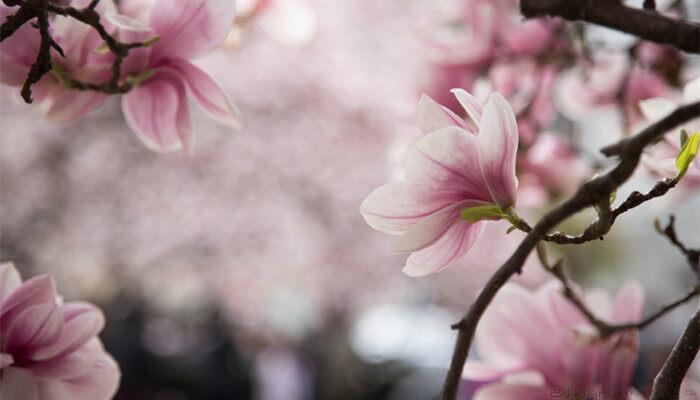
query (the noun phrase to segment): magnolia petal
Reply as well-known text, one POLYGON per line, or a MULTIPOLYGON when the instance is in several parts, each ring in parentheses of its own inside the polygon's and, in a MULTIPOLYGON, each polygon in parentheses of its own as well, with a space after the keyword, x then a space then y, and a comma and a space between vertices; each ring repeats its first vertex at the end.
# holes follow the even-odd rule
POLYGON ((642 317, 644 308, 645 298, 644 289, 638 281, 627 281, 620 289, 617 295, 610 319, 612 323, 622 324, 627 323, 633 323, 639 321, 642 317))
POLYGON ((456 88, 451 90, 451 91, 455 96, 460 104, 466 112, 470 120, 471 124, 474 128, 474 133, 478 132, 478 126, 480 126, 483 112, 483 105, 477 98, 465 90, 456 88))
POLYGON ((15 318, 9 326, 7 333, 2 336, 2 350, 10 354, 22 352, 26 352, 30 353, 44 346, 50 345, 59 338, 63 324, 63 320, 61 312, 57 305, 48 303, 37 305, 27 308, 15 318))
POLYGON ((149 149, 164 153, 177 151, 184 147, 189 149, 193 138, 193 129, 184 82, 179 74, 169 69, 164 68, 157 70, 152 77, 122 97, 122 107, 126 121, 137 136, 149 149))
POLYGON ((14 319, 25 310, 30 307, 41 304, 54 304, 56 296, 55 283, 52 277, 48 275, 40 275, 26 281, 3 301, 0 311, 0 327, 9 327, 14 319))
POLYGON ((452 225, 438 241, 432 245, 419 251, 412 253, 408 258, 402 272, 411 277, 418 277, 430 274, 435 273, 447 267, 466 253, 473 245, 480 235, 486 222, 482 221, 472 224, 465 221, 458 221, 452 225))
POLYGON ((0 399, 25 400, 39 400, 37 388, 37 383, 31 372, 22 368, 12 367, 0 370, 0 399))
POLYGON ((411 226, 394 244, 394 251, 399 252, 414 252, 425 248, 437 242, 447 231, 451 226, 460 221, 460 213, 463 209, 474 205, 473 202, 465 201, 449 205, 423 218, 419 221, 411 226))
POLYGON ((360 212, 367 224, 378 231, 390 234, 401 234, 405 232, 415 223, 431 214, 440 208, 439 206, 418 203, 409 196, 403 183, 395 182, 390 182, 374 190, 363 202, 360 207, 360 212))
POLYGON ((89 340, 100 332, 104 328, 105 318, 101 311, 93 305, 86 303, 79 303, 78 302, 65 304, 62 309, 64 324, 60 337, 55 342, 48 346, 42 348, 31 356, 32 360, 41 361, 60 356, 70 353, 82 346, 89 340))
POLYGON ((472 132, 476 132, 467 125, 463 119, 447 108, 441 105, 427 95, 423 94, 418 103, 418 112, 417 110, 419 130, 425 135, 439 130, 443 128, 457 126, 472 132))
POLYGON ((192 95, 197 102, 211 117, 224 125, 236 129, 241 129, 241 115, 227 94, 215 80, 207 73, 191 63, 180 60, 173 60, 167 64, 181 73, 192 95))
POLYGON ((108 400, 113 398, 117 390, 121 374, 118 366, 111 356, 106 353, 97 339, 92 339, 89 343, 78 351, 85 361, 87 368, 78 376, 67 379, 48 379, 40 381, 39 390, 42 400, 61 400, 65 399, 86 400, 108 400))
POLYGON ((93 91, 85 91, 73 90, 61 87, 57 90, 56 95, 51 104, 47 109, 45 114, 48 121, 54 123, 66 123, 74 121, 84 116, 103 105, 109 96, 104 93, 93 91))
POLYGON ((525 371, 525 367, 516 365, 508 366, 496 366, 484 361, 466 360, 461 378, 473 381, 492 381, 499 380, 509 374, 525 371))
POLYGON ((503 287, 494 299, 489 309, 483 316, 476 333, 476 346, 478 353, 483 359, 500 368, 504 367, 525 366, 538 370, 548 379, 558 376, 558 362, 560 354, 564 350, 556 340, 542 341, 542 337, 552 337, 552 333, 560 329, 550 318, 548 309, 535 294, 516 284, 508 284, 503 287))
POLYGON ((233 21, 235 12, 235 0, 155 0, 152 9, 158 11, 151 13, 150 25, 161 38, 153 47, 152 54, 152 64, 164 59, 193 59, 209 53, 219 47, 224 41, 233 21))
POLYGON ((693 80, 689 82, 684 86, 683 91, 683 99, 684 103, 689 104, 695 102, 700 101, 700 77, 698 77, 693 80))
POLYGON ((639 103, 639 107, 642 114, 646 119, 652 122, 660 120, 672 112, 677 108, 676 104, 672 101, 664 98, 653 98, 644 100, 639 103))
POLYGON ((497 93, 491 93, 484 109, 478 140, 481 171, 489 191, 494 202, 502 207, 514 206, 516 201, 517 181, 515 173, 515 165, 518 143, 518 129, 513 111, 507 100, 497 93))
POLYGON ((21 283, 21 277, 12 263, 4 263, 0 265, 0 304, 2 304, 16 289, 20 287, 21 283))
MULTIPOLYGON (((545 387, 517 384, 493 384, 484 387, 478 390, 472 400, 545 400, 553 397, 551 389, 545 387)), ((563 391, 561 391, 561 396, 563 396, 563 391)))
MULTIPOLYGON (((15 64, 18 68, 24 68, 26 78, 26 72, 33 63, 40 45, 40 33, 30 25, 25 23, 10 36, 0 43, 0 59, 3 65, 15 64)), ((0 20, 5 21, 5 19, 16 11, 16 8, 10 7, 0 4, 0 20)), ((1 75, 6 73, 4 68, 1 75)))
POLYGON ((477 137, 460 128, 453 126, 444 128, 427 135, 412 145, 407 156, 405 166, 406 186, 410 195, 419 202, 446 204, 457 201, 468 199, 490 202, 491 198, 487 187, 482 176, 479 164, 478 142, 477 137))
POLYGON ((602 389, 607 393, 612 393, 614 398, 624 398, 632 382, 633 375, 638 357, 638 332, 634 331, 627 331, 615 336, 608 341, 603 349, 600 362, 599 371, 602 389))
POLYGON ((18 86, 23 84, 26 79, 28 70, 29 67, 18 64, 10 60, 8 60, 0 53, 0 83, 11 86, 18 86))

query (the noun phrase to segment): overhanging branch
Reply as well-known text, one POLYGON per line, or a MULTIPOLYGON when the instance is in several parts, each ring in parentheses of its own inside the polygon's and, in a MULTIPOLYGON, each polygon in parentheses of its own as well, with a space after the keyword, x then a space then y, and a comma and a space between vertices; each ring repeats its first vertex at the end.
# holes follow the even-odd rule
POLYGON ((520 0, 521 13, 527 18, 541 17, 546 16, 559 17, 574 21, 578 20, 588 22, 631 34, 647 40, 662 44, 668 44, 689 53, 700 53, 700 25, 689 21, 672 19, 649 9, 639 9, 626 6, 619 1, 605 0, 520 0))

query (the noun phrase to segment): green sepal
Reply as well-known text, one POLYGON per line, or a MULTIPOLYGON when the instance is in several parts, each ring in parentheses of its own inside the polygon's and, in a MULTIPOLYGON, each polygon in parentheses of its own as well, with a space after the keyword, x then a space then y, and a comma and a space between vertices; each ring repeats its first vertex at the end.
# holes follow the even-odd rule
POLYGON ((474 223, 484 219, 495 219, 508 218, 508 216, 501 208, 501 207, 495 204, 487 204, 484 205, 467 208, 461 211, 460 215, 461 219, 465 220, 469 222, 474 223))

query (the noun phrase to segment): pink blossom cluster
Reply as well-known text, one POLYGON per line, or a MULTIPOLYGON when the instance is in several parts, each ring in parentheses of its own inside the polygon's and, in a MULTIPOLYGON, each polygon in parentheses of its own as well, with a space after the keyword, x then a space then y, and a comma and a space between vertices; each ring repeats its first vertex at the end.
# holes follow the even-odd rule
MULTIPOLYGON (((223 43, 234 17, 235 2, 227 0, 199 0, 193 1, 159 0, 150 1, 131 0, 122 2, 119 9, 112 1, 100 1, 96 9, 105 28, 125 42, 155 42, 148 46, 132 50, 123 62, 121 80, 135 82, 134 87, 122 96, 122 107, 127 123, 146 146, 156 151, 169 152, 192 147, 194 135, 188 97, 194 99, 211 117, 232 128, 240 127, 240 117, 229 97, 211 76, 190 61, 214 51, 223 43)), ((110 78, 114 56, 102 50, 104 42, 93 28, 69 18, 56 17, 51 20, 50 30, 53 38, 66 54, 64 59, 53 50, 54 68, 51 74, 45 75, 34 87, 34 98, 49 120, 58 123, 74 121, 100 107, 111 94, 98 91, 74 89, 64 77, 69 77, 86 83, 101 84, 110 78)), ((26 23, 14 34, 0 44, 0 64, 3 68, 2 83, 19 87, 24 81, 39 48, 39 32, 26 23)), ((0 8, 0 16, 3 20, 18 9, 2 4, 0 8)), ((72 0, 70 6, 83 7, 89 5, 89 0, 72 0)))
POLYGON ((440 103, 463 116, 456 101, 448 92, 452 87, 464 88, 482 100, 491 91, 498 91, 510 102, 517 117, 522 156, 518 161, 524 191, 528 196, 526 203, 536 205, 570 192, 592 171, 571 150, 570 138, 557 132, 562 125, 560 115, 575 122, 587 119, 596 111, 615 108, 621 113, 628 129, 637 127, 643 116, 638 105, 641 100, 657 97, 675 97, 674 90, 689 78, 692 68, 681 53, 670 47, 644 41, 635 42, 621 48, 601 47, 597 40, 588 38, 586 28, 578 29, 557 19, 522 19, 516 0, 465 0, 460 2, 462 11, 456 19, 448 21, 441 35, 433 35, 430 41, 434 54, 430 62, 430 79, 425 91, 440 103), (563 154, 570 164, 566 174, 550 176, 540 167, 542 160, 551 165, 559 165, 563 154))
POLYGON ((58 297, 53 279, 50 275, 40 275, 23 282, 14 266, 8 263, 0 265, 0 398, 11 400, 109 400, 116 393, 120 377, 119 366, 105 351, 97 335, 103 329, 105 321, 101 311, 92 304, 81 302, 64 302, 58 297))
MULTIPOLYGON (((471 400, 509 400, 562 398, 567 399, 587 398, 606 400, 643 400, 644 396, 631 385, 639 354, 639 339, 637 330, 622 331, 604 339, 600 338, 596 329, 582 313, 562 293, 559 281, 549 281, 536 290, 528 290, 516 284, 509 284, 503 287, 481 320, 476 333, 475 344, 480 360, 467 360, 463 377, 467 387, 477 386, 471 400)), ((636 323, 641 319, 644 308, 644 291, 637 281, 629 281, 622 286, 614 299, 605 291, 597 289, 585 293, 577 288, 573 288, 596 316, 612 324, 636 323)), ((681 389, 681 400, 695 399, 699 383, 686 377, 681 389)))

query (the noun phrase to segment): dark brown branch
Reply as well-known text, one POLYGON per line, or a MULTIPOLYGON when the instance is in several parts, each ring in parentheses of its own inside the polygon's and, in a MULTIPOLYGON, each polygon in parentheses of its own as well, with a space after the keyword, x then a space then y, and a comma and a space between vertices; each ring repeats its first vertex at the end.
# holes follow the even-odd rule
POLYGON ((614 1, 606 0, 520 0, 521 13, 527 18, 547 16, 558 17, 574 21, 584 21, 628 33, 653 42, 672 45, 678 49, 691 53, 700 53, 700 25, 689 21, 672 19, 651 10, 636 9, 614 1))
POLYGON ((666 227, 662 229, 660 222, 657 220, 655 225, 658 232, 662 234, 684 254, 692 270, 700 277, 700 249, 693 249, 689 248, 678 239, 675 229, 675 216, 671 215, 668 223, 666 227))
POLYGON ((651 400, 659 400, 678 399, 680 394, 680 388, 681 384, 696 356, 700 348, 700 309, 698 309, 688 323, 682 335, 677 342, 654 381, 651 397, 651 400))
POLYGON ((484 312, 500 288, 515 274, 521 271, 523 264, 532 250, 545 235, 563 221, 587 207, 609 200, 610 195, 632 175, 638 165, 643 149, 672 129, 700 115, 700 103, 694 103, 679 108, 672 113, 633 136, 625 139, 610 147, 617 150, 614 154, 619 155, 619 161, 616 167, 607 173, 583 184, 572 197, 549 212, 532 228, 509 259, 496 271, 481 291, 465 316, 456 326, 459 331, 452 359, 445 382, 442 395, 442 400, 455 400, 464 365, 467 358, 477 325, 484 312))
POLYGON ((31 86, 36 83, 46 74, 52 71, 58 73, 51 54, 52 47, 63 57, 63 51, 53 39, 49 30, 49 14, 72 18, 93 28, 106 43, 110 51, 115 57, 111 69, 111 76, 109 80, 100 84, 82 82, 66 75, 56 76, 60 83, 77 90, 91 90, 104 92, 110 94, 126 93, 140 80, 128 79, 121 83, 121 66, 131 49, 151 45, 155 41, 124 43, 119 41, 107 31, 100 21, 100 16, 95 9, 100 0, 92 0, 87 7, 80 9, 68 6, 60 6, 53 4, 48 0, 2 0, 6 6, 19 6, 16 12, 0 25, 0 42, 9 37, 25 24, 36 18, 40 44, 35 61, 29 70, 21 91, 22 98, 28 103, 32 103, 31 92, 31 86))

